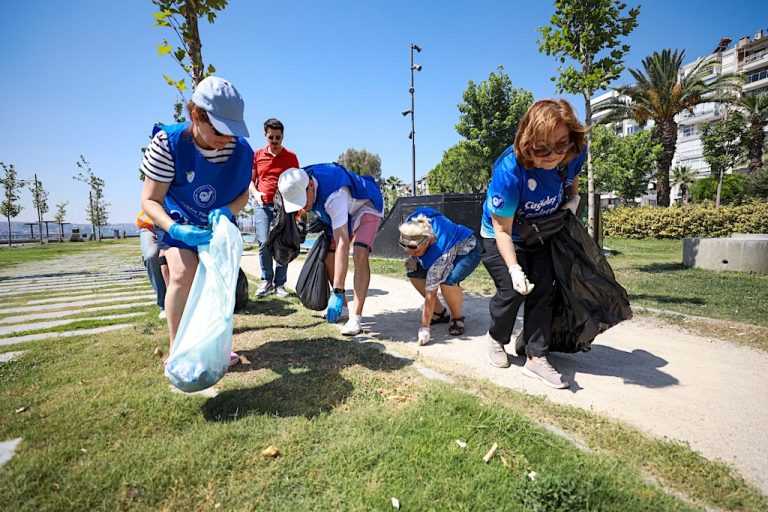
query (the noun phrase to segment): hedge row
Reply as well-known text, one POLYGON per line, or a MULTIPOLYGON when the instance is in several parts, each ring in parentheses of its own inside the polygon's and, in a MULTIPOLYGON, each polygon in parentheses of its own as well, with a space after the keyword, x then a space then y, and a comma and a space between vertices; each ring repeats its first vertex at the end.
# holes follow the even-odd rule
POLYGON ((735 233, 768 233, 768 202, 755 202, 743 205, 715 208, 714 204, 678 205, 667 208, 659 207, 619 207, 603 211, 603 234, 607 237, 623 237, 636 239, 649 238, 657 238, 678 239, 690 237, 728 237, 735 233))

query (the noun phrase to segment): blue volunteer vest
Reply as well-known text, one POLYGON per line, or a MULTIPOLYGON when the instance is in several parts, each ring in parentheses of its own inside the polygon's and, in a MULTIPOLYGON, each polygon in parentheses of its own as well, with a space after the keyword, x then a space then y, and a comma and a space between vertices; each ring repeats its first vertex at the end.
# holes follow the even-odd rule
POLYGON ((224 164, 212 164, 197 150, 188 127, 190 122, 166 126, 156 126, 153 135, 161 129, 168 135, 169 148, 173 158, 175 175, 164 200, 165 210, 175 222, 203 227, 208 226, 208 212, 227 205, 248 190, 252 172, 253 152, 248 143, 241 137, 237 137, 234 151, 224 164))
POLYGON ((423 268, 428 270, 434 263, 439 258, 460 242, 473 235, 472 230, 465 226, 453 223, 440 212, 432 208, 426 207, 418 207, 405 221, 409 221, 421 214, 429 218, 436 240, 427 250, 424 255, 416 258, 423 268))
POLYGON ((369 176, 360 176, 349 171, 337 163, 311 165, 303 168, 311 178, 313 177, 317 180, 316 197, 311 210, 319 216, 323 222, 331 226, 332 222, 325 209, 325 204, 329 196, 344 186, 349 187, 352 197, 359 200, 368 199, 376 210, 383 213, 384 203, 382 194, 373 177, 369 176))
MULTIPOLYGON (((525 169, 516 159, 513 147, 509 147, 494 163, 492 178, 486 193, 486 199, 483 204, 483 213, 481 227, 481 235, 485 238, 494 238, 491 215, 502 217, 518 216, 529 219, 546 217, 555 213, 562 203, 564 194, 563 183, 556 169, 525 169)), ((586 157, 586 149, 567 163, 565 187, 569 187, 581 171, 586 157)), ((516 223, 513 227, 512 237, 514 241, 520 241, 516 223)))

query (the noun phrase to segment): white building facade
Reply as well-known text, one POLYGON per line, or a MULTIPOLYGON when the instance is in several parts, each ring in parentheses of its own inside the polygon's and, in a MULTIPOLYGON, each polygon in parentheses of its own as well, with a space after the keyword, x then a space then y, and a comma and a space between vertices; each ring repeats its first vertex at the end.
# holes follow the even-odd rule
MULTIPOLYGON (((683 66, 682 71, 684 76, 703 60, 707 61, 719 59, 721 63, 713 69, 709 79, 724 73, 742 73, 745 77, 745 82, 742 88, 742 94, 768 93, 768 32, 762 29, 755 32, 754 37, 742 36, 735 45, 731 45, 731 39, 724 38, 711 54, 683 66)), ((697 105, 692 112, 684 111, 677 116, 678 134, 676 149, 672 163, 672 169, 676 166, 688 166, 700 178, 709 177, 710 168, 703 156, 703 148, 700 137, 705 123, 724 118, 730 107, 709 102, 697 105)), ((641 129, 634 121, 626 120, 615 126, 617 135, 626 135, 641 129)), ((593 98, 592 103, 593 107, 617 95, 615 90, 593 98)), ((673 186, 671 194, 673 200, 680 197, 679 187, 673 186)), ((737 168, 729 172, 739 172, 744 168, 737 168)), ((601 117, 596 115, 595 122, 601 117)))

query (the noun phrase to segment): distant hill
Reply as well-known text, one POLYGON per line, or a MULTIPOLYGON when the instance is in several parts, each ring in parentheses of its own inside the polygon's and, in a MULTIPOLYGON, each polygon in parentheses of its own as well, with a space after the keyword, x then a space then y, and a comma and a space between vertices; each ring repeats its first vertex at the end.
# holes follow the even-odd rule
MULTIPOLYGON (((119 230, 122 235, 123 231, 127 236, 138 236, 139 230, 133 223, 119 223, 115 224, 110 224, 101 228, 102 234, 109 237, 113 237, 113 230, 119 230)), ((19 237, 30 236, 30 228, 29 223, 11 221, 11 232, 14 237, 19 237)), ((92 226, 88 224, 72 223, 74 224, 64 224, 64 228, 63 232, 65 236, 69 236, 74 228, 87 235, 92 233, 92 226)), ((8 234, 8 225, 6 219, 0 219, 0 238, 7 238, 8 234)), ((48 222, 48 234, 51 236, 57 236, 59 231, 59 225, 53 222, 48 222)), ((33 226, 34 237, 38 237, 38 227, 36 222, 33 226)), ((44 237, 46 233, 45 223, 42 227, 44 237)))

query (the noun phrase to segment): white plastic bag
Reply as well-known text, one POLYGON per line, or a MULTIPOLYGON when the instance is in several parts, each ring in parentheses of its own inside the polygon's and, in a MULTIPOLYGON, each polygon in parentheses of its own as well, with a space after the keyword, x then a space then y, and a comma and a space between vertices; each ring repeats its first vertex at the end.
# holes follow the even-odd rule
POLYGON ((173 346, 171 355, 166 364, 166 375, 174 386, 185 392, 194 392, 208 388, 220 380, 227 371, 232 347, 233 315, 237 279, 243 246, 240 230, 224 217, 213 226, 213 235, 210 244, 198 247, 199 262, 173 346))

